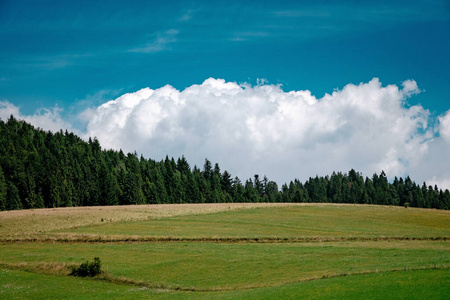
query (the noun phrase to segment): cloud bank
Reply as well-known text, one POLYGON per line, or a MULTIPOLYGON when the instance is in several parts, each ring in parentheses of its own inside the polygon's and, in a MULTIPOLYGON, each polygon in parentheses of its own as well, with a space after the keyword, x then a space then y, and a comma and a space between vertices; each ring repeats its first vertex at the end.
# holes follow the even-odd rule
POLYGON ((436 168, 442 169, 439 164, 427 165, 423 160, 430 157, 430 150, 445 152, 450 148, 450 112, 440 118, 438 130, 442 136, 433 139, 436 128, 429 126, 429 112, 421 106, 406 107, 406 99, 421 91, 414 80, 406 80, 400 88, 394 85, 383 86, 376 78, 367 83, 356 85, 350 84, 319 99, 307 91, 284 92, 278 85, 261 84, 253 86, 209 78, 200 85, 193 85, 182 91, 177 90, 169 85, 155 90, 147 88, 112 100, 90 111, 90 120, 87 126, 87 136, 97 136, 104 147, 137 152, 156 159, 164 158, 166 154, 176 157, 185 155, 189 161, 201 167, 205 157, 244 179, 252 176, 256 173, 264 174, 281 183, 297 178, 304 180, 311 176, 329 174, 333 171, 347 171, 353 167, 368 176, 383 170, 390 176, 416 175, 416 180, 433 179, 437 181, 443 178, 436 168), (429 167, 429 178, 422 178, 421 172, 429 167))
POLYGON ((12 114, 16 119, 24 120, 27 122, 45 130, 49 130, 53 132, 57 132, 61 130, 67 130, 73 132, 77 134, 81 134, 81 132, 73 128, 71 124, 63 119, 60 113, 62 110, 56 106, 51 109, 46 108, 42 108, 38 110, 35 114, 31 115, 24 115, 20 113, 20 108, 11 103, 7 101, 0 101, 0 119, 6 122, 12 114))
MULTIPOLYGON (((191 164, 202 168, 205 157, 243 180, 256 174, 265 175, 281 184, 297 178, 303 181, 312 175, 329 175, 333 171, 347 171, 353 168, 369 177, 384 170, 390 177, 410 175, 417 183, 437 184, 442 188, 450 188, 450 111, 434 120, 421 105, 408 106, 407 99, 421 92, 415 80, 406 80, 400 87, 395 85, 383 86, 377 78, 358 85, 350 84, 318 99, 308 91, 283 91, 280 86, 267 84, 263 81, 254 86, 210 78, 199 85, 193 85, 181 91, 169 85, 155 90, 147 88, 120 97, 83 112, 83 117, 88 120, 84 138, 97 136, 104 148, 121 149, 127 152, 134 152, 159 161, 167 155, 175 157, 185 156, 191 164)), ((53 127, 64 125, 57 111, 48 110, 44 113, 24 118, 35 124, 47 113, 53 127)), ((9 106, 4 104, 0 109, 2 119, 3 112, 9 106)))

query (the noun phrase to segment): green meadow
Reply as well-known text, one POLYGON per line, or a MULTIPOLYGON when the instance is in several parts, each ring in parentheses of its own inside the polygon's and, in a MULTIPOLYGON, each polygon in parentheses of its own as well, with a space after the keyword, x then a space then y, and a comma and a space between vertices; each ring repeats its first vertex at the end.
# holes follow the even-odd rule
POLYGON ((340 238, 359 237, 363 238, 386 237, 412 237, 419 238, 442 237, 450 237, 450 215, 448 211, 417 209, 407 209, 400 207, 366 206, 358 205, 332 205, 287 206, 266 208, 244 209, 230 212, 226 211, 213 214, 181 216, 169 218, 155 219, 138 222, 119 222, 59 231, 66 233, 106 235, 128 235, 195 238, 206 238, 211 237, 230 238, 311 238, 315 237, 324 238, 340 238))
MULTIPOLYGON (((65 223, 59 212, 55 213, 58 226, 52 225, 52 213, 47 210, 34 210, 35 218, 43 214, 50 230, 21 228, 26 240, 17 232, 5 232, 0 237, 0 298, 100 298, 217 299, 305 298, 309 299, 350 298, 356 299, 367 298, 447 299, 450 293, 450 211, 380 206, 348 205, 247 205, 223 204, 187 206, 184 214, 176 204, 153 208, 135 206, 122 219, 113 208, 108 208, 111 218, 104 211, 101 218, 93 213, 91 222, 82 209, 64 211, 69 220, 65 223), (93 278, 80 278, 69 276, 69 266, 76 266, 100 256, 103 273, 93 278), (80 223, 69 221, 78 217, 86 219, 80 223)), ((11 227, 11 221, 26 225, 26 214, 6 218, 7 211, 0 214, 0 228, 11 227)))

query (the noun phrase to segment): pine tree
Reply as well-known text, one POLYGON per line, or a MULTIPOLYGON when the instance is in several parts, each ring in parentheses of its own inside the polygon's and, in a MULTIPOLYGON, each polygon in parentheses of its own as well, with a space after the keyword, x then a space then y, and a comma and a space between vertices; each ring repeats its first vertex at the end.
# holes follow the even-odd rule
MULTIPOLYGON (((282 202, 288 203, 291 202, 291 199, 288 185, 286 183, 282 185, 282 191, 281 189, 282 197, 281 195, 282 202)), ((293 183, 291 180, 290 185, 293 185, 293 183)))
MULTIPOLYGON (((151 171, 151 176, 152 184, 154 184, 154 188, 156 193, 156 197, 155 199, 156 203, 160 203, 164 204, 169 203, 169 198, 168 194, 166 190, 166 185, 164 181, 164 177, 161 170, 161 169, 165 168, 163 164, 160 164, 152 170, 151 171)), ((153 190, 153 187, 150 188, 153 190)))
POLYGON ((259 178, 259 176, 260 175, 256 174, 254 176, 254 187, 256 190, 260 198, 261 197, 262 197, 264 193, 264 188, 263 184, 259 178))
POLYGON ((99 183, 100 194, 99 205, 118 205, 118 197, 117 192, 118 186, 117 179, 112 175, 110 173, 106 165, 107 164, 103 162, 100 166, 99 173, 99 179, 98 177, 99 183))
POLYGON ((245 184, 245 192, 244 197, 246 201, 246 202, 250 202, 255 203, 259 202, 259 194, 253 183, 251 179, 248 179, 245 184))
POLYGON ((329 188, 328 191, 327 196, 330 201, 334 203, 342 203, 343 201, 343 189, 342 185, 343 179, 343 174, 340 172, 337 173, 333 172, 330 178, 329 188))
POLYGON ((233 179, 232 184, 232 198, 233 202, 238 202, 236 203, 244 202, 244 195, 245 191, 243 186, 239 178, 237 176, 233 179))
POLYGON ((220 170, 217 170, 219 171, 213 173, 213 177, 211 181, 211 197, 210 201, 213 203, 220 203, 222 198, 222 193, 220 175, 220 170))
POLYGON ((184 155, 180 158, 178 158, 177 163, 177 168, 180 173, 184 175, 191 173, 190 167, 189 164, 184 156, 184 155))
POLYGON ((278 190, 278 186, 276 182, 270 181, 268 180, 266 176, 264 176, 264 191, 265 201, 270 202, 280 202, 280 194, 278 190))
POLYGON ((69 207, 73 206, 73 201, 72 203, 73 195, 73 186, 72 182, 66 179, 64 179, 61 184, 60 189, 61 187, 60 196, 60 205, 58 206, 65 207, 69 207))
POLYGON ((191 203, 197 203, 199 202, 201 198, 201 194, 198 186, 193 173, 190 173, 186 176, 183 177, 185 178, 183 181, 185 193, 186 202, 191 203))
POLYGON ((7 186, 6 181, 1 165, 0 166, 0 211, 5 210, 6 208, 7 190, 7 186))
POLYGON ((182 177, 180 171, 176 170, 173 175, 171 190, 172 190, 172 198, 173 196, 171 203, 185 203, 185 192, 184 187, 182 181, 182 177))
POLYGON ((208 181, 212 179, 212 174, 213 174, 212 170, 212 166, 210 161, 207 159, 205 159, 205 162, 203 168, 203 175, 206 180, 208 180, 208 181))
POLYGON ((232 182, 231 175, 225 170, 222 175, 220 179, 221 184, 221 188, 223 192, 228 194, 231 195, 232 193, 232 182))
POLYGON ((19 191, 15 185, 11 181, 7 181, 7 188, 6 201, 5 206, 6 210, 13 210, 22 209, 22 206, 19 195, 19 191))
POLYGON ((193 173, 193 177, 196 184, 198 188, 200 195, 200 199, 199 197, 198 203, 203 203, 207 202, 207 198, 209 193, 209 187, 204 175, 198 168, 194 168, 193 173))
POLYGON ((443 195, 443 199, 441 201, 441 206, 440 208, 448 210, 449 208, 450 210, 450 191, 447 189, 446 189, 443 195))

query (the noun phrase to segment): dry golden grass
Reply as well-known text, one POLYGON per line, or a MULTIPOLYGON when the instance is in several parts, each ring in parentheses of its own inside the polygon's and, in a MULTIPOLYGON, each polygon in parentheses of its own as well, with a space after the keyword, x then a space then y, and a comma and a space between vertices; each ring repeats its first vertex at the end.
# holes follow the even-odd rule
POLYGON ((175 216, 203 214, 242 209, 247 209, 261 207, 273 207, 299 205, 302 204, 276 203, 222 203, 218 204, 177 204, 143 205, 109 206, 81 207, 55 208, 8 211, 4 211, 0 212, 0 238, 27 237, 39 235, 49 231, 59 230, 97 224, 101 224, 107 222, 132 221, 155 219, 175 216))
POLYGON ((74 266, 77 264, 72 264, 57 262, 49 262, 27 263, 23 262, 21 263, 0 263, 0 268, 15 270, 20 270, 25 271, 42 274, 62 276, 68 276, 71 271, 70 266, 74 266))

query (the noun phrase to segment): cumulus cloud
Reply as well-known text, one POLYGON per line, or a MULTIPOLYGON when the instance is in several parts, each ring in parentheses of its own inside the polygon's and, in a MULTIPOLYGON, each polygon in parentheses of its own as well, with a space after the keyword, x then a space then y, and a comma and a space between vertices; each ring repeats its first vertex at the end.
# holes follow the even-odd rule
MULTIPOLYGON (((428 125, 430 116, 428 111, 419 105, 408 107, 404 105, 405 99, 420 92, 416 82, 412 80, 405 81, 400 89, 397 85, 383 86, 377 78, 358 85, 350 84, 319 99, 307 91, 283 91, 281 86, 263 83, 254 86, 210 78, 199 85, 193 85, 180 92, 170 85, 154 90, 147 88, 134 93, 126 94, 89 111, 91 119, 87 127, 87 136, 96 136, 104 147, 138 152, 155 159, 162 159, 167 155, 177 157, 185 155, 191 163, 201 167, 206 157, 243 179, 251 177, 256 173, 267 174, 269 178, 281 183, 297 178, 304 180, 311 176, 329 174, 333 171, 347 171, 352 167, 368 176, 383 169, 389 176, 404 176, 412 170, 423 168, 423 158, 429 156, 435 130, 428 125)), ((450 129, 448 113, 440 122, 443 137, 450 129)))
MULTIPOLYGON (((282 87, 260 80, 256 86, 210 78, 198 85, 193 85, 181 91, 169 85, 156 89, 145 88, 133 93, 129 93, 96 107, 89 108, 77 116, 87 123, 85 131, 74 131, 86 139, 97 136, 104 148, 122 149, 126 152, 136 152, 148 158, 159 160, 164 158, 185 156, 191 164, 202 168, 205 158, 220 164, 221 168, 244 180, 256 174, 265 175, 281 184, 297 178, 303 181, 314 175, 328 175, 335 171, 345 172, 353 168, 369 177, 383 170, 391 177, 408 175, 418 183, 436 184, 441 188, 450 188, 450 111, 434 119, 426 109, 419 105, 406 105, 407 98, 421 92, 415 80, 406 80, 401 86, 393 85, 383 86, 376 77, 367 83, 349 84, 342 89, 317 99, 310 91, 283 91, 282 87)), ((63 117, 60 108, 41 109, 32 115, 20 114, 20 108, 6 101, 0 101, 0 118, 5 121, 11 114, 46 130, 58 131, 64 129, 73 130, 74 126, 67 121, 72 118, 63 117)))
POLYGON ((447 111, 445 115, 441 116, 438 118, 439 122, 439 131, 440 135, 443 139, 446 142, 450 144, 450 110, 448 111, 447 111))
POLYGON ((12 104, 7 101, 0 101, 0 119, 4 120, 5 121, 12 115, 16 116, 19 115, 19 108, 12 104))
POLYGON ((411 174, 411 178, 420 178, 425 181, 426 181, 427 185, 436 185, 440 188, 445 188, 450 189, 450 110, 438 118, 438 122, 436 130, 437 134, 435 138, 429 140, 427 144, 428 151, 426 153, 421 159, 419 164, 413 168, 410 168, 409 173, 411 174))
POLYGON ((42 108, 37 111, 32 115, 24 115, 20 113, 20 108, 11 103, 7 101, 0 101, 0 119, 6 122, 12 114, 16 119, 24 120, 27 122, 32 124, 37 127, 54 132, 60 131, 61 129, 71 131, 79 134, 80 132, 74 129, 71 124, 63 119, 60 114, 62 110, 56 106, 52 109, 42 108))

